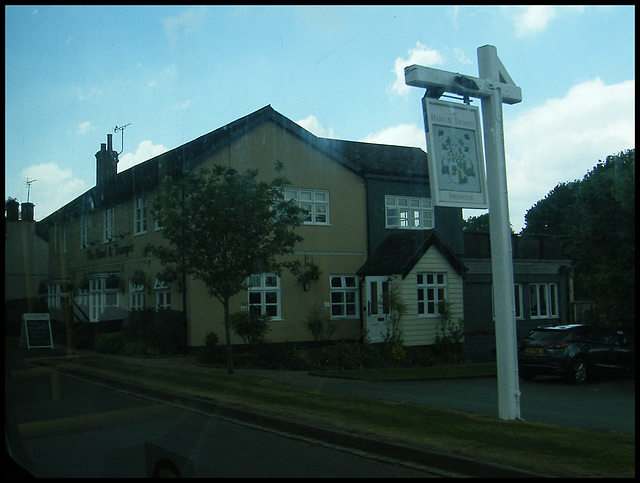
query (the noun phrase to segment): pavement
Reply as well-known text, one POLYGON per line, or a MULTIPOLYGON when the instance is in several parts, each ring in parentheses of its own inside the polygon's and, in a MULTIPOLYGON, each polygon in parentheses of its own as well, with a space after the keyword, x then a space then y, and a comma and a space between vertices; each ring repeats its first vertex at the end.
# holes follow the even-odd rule
MULTIPOLYGON (((389 459, 421 465, 437 469, 449 476, 518 478, 545 477, 545 475, 454 455, 414 448, 404 445, 371 439, 363 436, 266 415, 234 407, 225 406, 205 398, 192 397, 181 394, 172 394, 151 388, 144 388, 103 378, 101 382, 136 395, 206 413, 235 420, 293 436, 314 440, 352 450, 372 453, 389 459)), ((159 357, 136 357, 107 354, 78 350, 76 356, 104 357, 151 367, 189 369, 209 367, 212 372, 227 373, 227 369, 199 365, 193 356, 159 357)), ((264 378, 305 388, 322 388, 322 377, 303 371, 234 368, 234 373, 255 377, 264 378)), ((47 365, 47 359, 33 360, 37 364, 47 365)))

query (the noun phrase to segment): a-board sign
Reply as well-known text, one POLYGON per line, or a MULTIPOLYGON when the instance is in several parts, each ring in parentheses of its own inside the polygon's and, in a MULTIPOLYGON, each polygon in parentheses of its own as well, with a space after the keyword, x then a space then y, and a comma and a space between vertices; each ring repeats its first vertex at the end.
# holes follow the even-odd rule
POLYGON ((24 313, 22 317, 23 318, 21 331, 20 344, 21 349, 25 347, 29 349, 36 348, 54 348, 53 344, 50 317, 48 313, 24 313))

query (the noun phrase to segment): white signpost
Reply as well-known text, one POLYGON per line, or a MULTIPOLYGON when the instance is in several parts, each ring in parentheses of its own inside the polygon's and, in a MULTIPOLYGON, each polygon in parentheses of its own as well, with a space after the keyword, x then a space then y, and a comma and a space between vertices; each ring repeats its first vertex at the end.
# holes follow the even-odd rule
MULTIPOLYGON (((503 103, 514 104, 522 101, 521 91, 512 80, 498 57, 496 48, 490 44, 478 48, 477 52, 480 78, 414 65, 405 68, 405 81, 407 85, 428 89, 423 102, 430 168, 430 178, 434 176, 438 160, 438 151, 443 149, 434 140, 430 140, 427 109, 433 102, 428 99, 437 99, 446 92, 466 97, 481 98, 487 173, 487 189, 490 218, 490 231, 492 270, 494 290, 499 418, 506 420, 520 419, 520 395, 518 373, 513 267, 507 191, 502 108, 503 103)), ((457 207, 477 208, 478 204, 465 205, 465 196, 459 196, 457 207)), ((431 195, 440 196, 440 192, 431 195)))

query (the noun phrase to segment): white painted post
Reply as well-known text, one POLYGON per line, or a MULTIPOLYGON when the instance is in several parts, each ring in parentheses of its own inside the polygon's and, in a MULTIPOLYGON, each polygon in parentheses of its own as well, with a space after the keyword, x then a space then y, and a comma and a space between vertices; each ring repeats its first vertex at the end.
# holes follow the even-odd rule
POLYGON ((482 109, 487 176, 487 186, 489 205, 491 253, 494 292, 499 418, 507 420, 520 419, 520 396, 518 372, 514 285, 511 235, 509 216, 502 110, 502 96, 500 84, 513 83, 498 58, 495 47, 488 45, 478 48, 479 76, 493 83, 494 95, 482 98, 482 109))
POLYGON ((433 93, 431 97, 437 98, 445 92, 449 92, 464 96, 481 98, 487 177, 487 189, 489 205, 492 267, 496 320, 495 324, 498 379, 499 418, 507 420, 520 419, 520 395, 518 373, 513 266, 508 204, 502 111, 502 103, 514 104, 522 101, 521 91, 512 80, 498 57, 496 47, 489 45, 478 48, 479 77, 477 78, 415 65, 405 67, 405 81, 408 85, 424 88, 433 93))

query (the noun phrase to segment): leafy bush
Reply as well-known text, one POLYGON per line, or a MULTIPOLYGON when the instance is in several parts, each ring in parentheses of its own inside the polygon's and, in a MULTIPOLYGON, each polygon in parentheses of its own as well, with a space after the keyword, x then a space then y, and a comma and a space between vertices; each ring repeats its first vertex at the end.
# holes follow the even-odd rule
POLYGON ((110 354, 122 353, 125 345, 125 338, 123 332, 107 332, 99 335, 96 340, 95 345, 95 350, 98 352, 110 354))
POLYGON ((219 338, 217 334, 213 332, 211 332, 206 335, 203 347, 200 348, 196 357, 197 361, 204 364, 210 364, 216 362, 218 356, 219 350, 219 338))
POLYGON ((230 315, 230 326, 239 337, 248 345, 254 347, 263 344, 267 342, 267 334, 270 329, 270 315, 264 314, 251 311, 245 312, 237 312, 230 315))
POLYGON ((156 344, 150 344, 150 347, 155 348, 159 354, 167 354, 174 355, 186 353, 187 347, 187 327, 186 318, 183 312, 169 309, 164 309, 155 313, 155 315, 152 319, 151 335, 156 344))
POLYGON ((80 350, 93 349, 97 335, 96 324, 92 323, 73 323, 73 332, 74 348, 80 350))
POLYGON ((323 312, 318 305, 314 305, 311 309, 310 314, 306 322, 306 326, 311 333, 316 343, 330 339, 331 337, 336 331, 338 327, 334 320, 332 321, 327 311, 323 312))
POLYGON ((183 313, 175 310, 164 309, 157 312, 148 308, 140 310, 133 310, 122 324, 122 328, 129 353, 133 353, 149 355, 158 355, 162 354, 173 355, 185 353, 187 348, 186 339, 187 324, 183 313))

